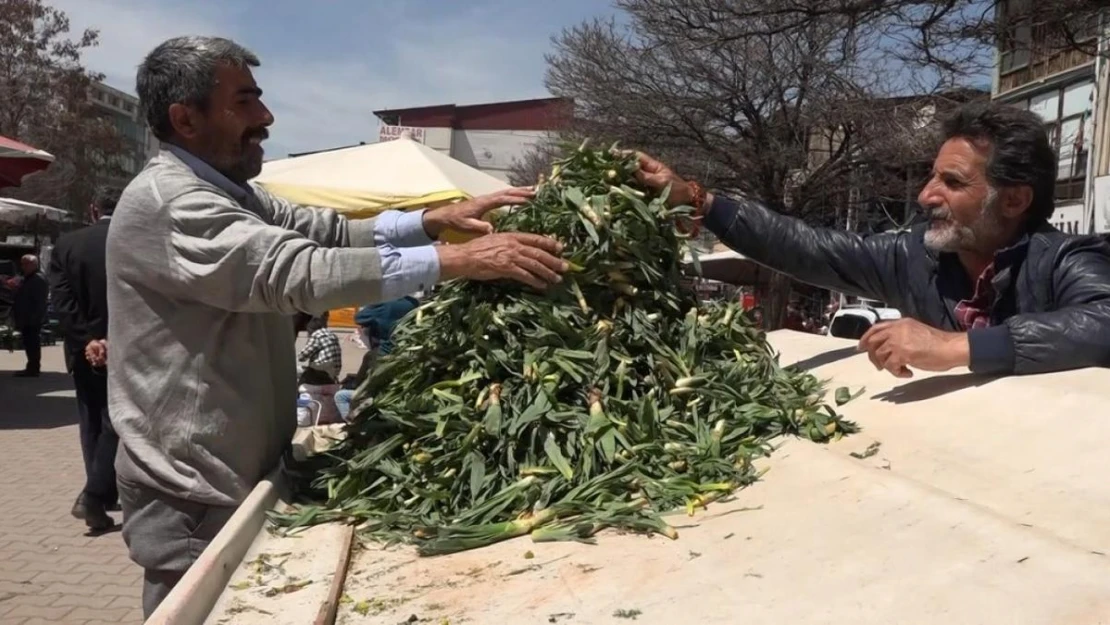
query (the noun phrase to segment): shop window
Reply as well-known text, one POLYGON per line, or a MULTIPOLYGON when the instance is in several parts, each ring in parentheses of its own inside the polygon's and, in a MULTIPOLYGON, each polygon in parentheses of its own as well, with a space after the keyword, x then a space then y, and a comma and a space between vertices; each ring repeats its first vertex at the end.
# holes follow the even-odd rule
POLYGON ((1002 9, 1004 26, 1000 35, 999 50, 999 68, 1000 74, 1007 74, 1028 67, 1030 63, 1033 34, 1030 6, 1030 0, 1005 0, 1002 9))
POLYGON ((1034 95, 1028 102, 1017 103, 1036 113, 1045 121, 1050 140, 1057 151, 1058 163, 1056 197, 1057 201, 1078 200, 1084 197, 1088 159, 1093 129, 1092 111, 1093 80, 1086 79, 1060 88, 1034 95))

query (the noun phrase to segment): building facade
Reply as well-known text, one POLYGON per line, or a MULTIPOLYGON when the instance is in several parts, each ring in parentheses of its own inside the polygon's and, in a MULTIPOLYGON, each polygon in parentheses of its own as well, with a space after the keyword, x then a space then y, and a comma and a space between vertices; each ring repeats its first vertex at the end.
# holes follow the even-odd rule
POLYGON ((460 106, 453 104, 373 111, 381 123, 379 141, 395 139, 404 133, 411 138, 447 155, 502 180, 508 181, 510 168, 534 147, 555 133, 567 127, 573 113, 573 101, 561 97, 460 106))
MULTIPOLYGON (((1048 24, 1038 20, 1035 0, 1007 0, 999 4, 998 20, 1004 31, 998 45, 992 94, 995 100, 1036 112, 1043 119, 1059 158, 1056 189, 1056 210, 1050 222, 1063 231, 1073 233, 1110 232, 1110 207, 1106 206, 1106 192, 1099 193, 1098 179, 1106 177, 1108 164, 1107 87, 1106 64, 1103 58, 1069 44, 1048 24)), ((1079 34, 1076 43, 1086 43, 1088 47, 1105 50, 1105 15, 1089 25, 1089 30, 1079 34)))
POLYGON ((158 153, 159 142, 154 136, 140 112, 138 98, 102 83, 98 82, 93 84, 89 97, 97 111, 111 122, 127 144, 127 151, 119 156, 117 163, 124 173, 123 179, 112 182, 125 183, 139 173, 149 159, 158 153))

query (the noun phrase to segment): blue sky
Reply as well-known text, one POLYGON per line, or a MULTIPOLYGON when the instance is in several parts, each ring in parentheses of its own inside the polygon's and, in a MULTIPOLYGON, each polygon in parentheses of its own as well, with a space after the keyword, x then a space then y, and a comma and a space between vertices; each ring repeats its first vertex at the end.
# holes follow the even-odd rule
POLYGON ((104 74, 109 85, 134 93, 134 71, 144 54, 165 38, 185 34, 209 34, 231 37, 256 52, 263 62, 255 74, 277 119, 266 147, 269 158, 284 156, 288 152, 332 147, 376 138, 377 121, 372 114, 374 109, 440 103, 465 103, 543 97, 544 55, 550 48, 550 37, 562 29, 594 17, 614 14, 607 0, 410 0, 267 0, 48 0, 70 16, 73 33, 87 27, 100 29, 101 44, 84 55, 85 66, 104 74))

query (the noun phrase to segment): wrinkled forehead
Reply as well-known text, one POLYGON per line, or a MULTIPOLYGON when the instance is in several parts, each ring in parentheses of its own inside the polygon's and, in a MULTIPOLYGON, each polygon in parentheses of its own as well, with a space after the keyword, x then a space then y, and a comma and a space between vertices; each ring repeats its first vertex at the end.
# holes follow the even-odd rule
POLYGON ((945 141, 938 152, 934 162, 934 171, 938 173, 948 172, 968 177, 985 175, 990 153, 990 146, 988 142, 975 141, 961 137, 955 137, 945 141))

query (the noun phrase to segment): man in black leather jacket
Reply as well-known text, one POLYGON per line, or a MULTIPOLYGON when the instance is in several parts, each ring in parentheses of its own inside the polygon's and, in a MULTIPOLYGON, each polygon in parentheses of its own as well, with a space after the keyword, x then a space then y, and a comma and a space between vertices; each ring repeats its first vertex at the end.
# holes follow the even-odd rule
POLYGON ((1046 222, 1053 212, 1057 159, 1041 120, 1034 113, 993 103, 973 103, 959 110, 943 123, 943 141, 929 179, 917 198, 930 221, 905 231, 866 236, 842 231, 813 228, 798 220, 777 214, 751 200, 714 197, 652 158, 641 154, 641 180, 656 190, 672 185, 671 203, 695 205, 695 221, 701 221, 728 246, 763 265, 824 288, 888 302, 907 318, 874 326, 859 342, 876 366, 900 377, 912 377, 911 367, 932 372, 968 366, 975 373, 1003 375, 1037 373, 1110 364, 1110 245, 1098 238, 1063 234, 1046 222))

